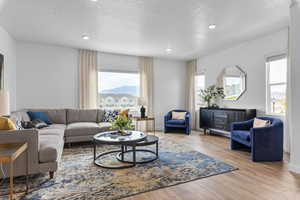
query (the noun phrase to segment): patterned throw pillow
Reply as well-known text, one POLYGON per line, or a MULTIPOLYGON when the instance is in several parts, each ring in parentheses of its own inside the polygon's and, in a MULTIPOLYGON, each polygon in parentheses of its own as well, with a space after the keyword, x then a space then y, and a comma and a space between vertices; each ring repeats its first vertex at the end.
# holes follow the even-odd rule
POLYGON ((104 117, 103 121, 106 122, 110 122, 115 120, 119 113, 119 111, 117 110, 104 110, 104 117))
POLYGON ((34 119, 33 121, 32 119, 32 124, 35 128, 39 129, 43 128, 48 127, 48 124, 43 121, 44 120, 38 119, 34 119))

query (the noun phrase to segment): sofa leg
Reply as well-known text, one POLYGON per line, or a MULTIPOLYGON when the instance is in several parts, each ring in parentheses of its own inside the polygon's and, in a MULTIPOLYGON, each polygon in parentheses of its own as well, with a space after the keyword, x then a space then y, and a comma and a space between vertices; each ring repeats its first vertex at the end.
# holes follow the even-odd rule
POLYGON ((54 177, 54 171, 50 171, 49 173, 50 179, 53 179, 54 177))

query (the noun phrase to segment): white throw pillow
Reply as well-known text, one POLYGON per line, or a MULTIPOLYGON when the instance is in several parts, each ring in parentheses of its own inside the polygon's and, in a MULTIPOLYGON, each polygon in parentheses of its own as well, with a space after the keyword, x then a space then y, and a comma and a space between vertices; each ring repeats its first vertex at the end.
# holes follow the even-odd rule
POLYGON ((263 120, 256 118, 254 119, 253 128, 257 128, 269 126, 271 123, 269 120, 263 120))
POLYGON ((173 110, 172 115, 172 120, 185 120, 186 112, 174 112, 173 110))

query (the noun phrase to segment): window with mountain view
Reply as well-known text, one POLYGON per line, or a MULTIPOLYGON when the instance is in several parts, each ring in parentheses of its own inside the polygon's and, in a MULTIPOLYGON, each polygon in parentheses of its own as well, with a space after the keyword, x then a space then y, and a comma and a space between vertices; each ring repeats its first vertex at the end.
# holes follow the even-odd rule
POLYGON ((99 72, 98 87, 99 92, 98 97, 98 104, 100 108, 116 109, 125 108, 136 108, 138 103, 139 92, 140 86, 139 87, 140 81, 140 77, 139 73, 117 72, 99 72))
POLYGON ((287 71, 287 60, 286 55, 280 55, 282 56, 277 56, 269 58, 268 57, 267 64, 267 113, 270 114, 277 114, 281 115, 285 114, 286 108, 286 93, 287 71))

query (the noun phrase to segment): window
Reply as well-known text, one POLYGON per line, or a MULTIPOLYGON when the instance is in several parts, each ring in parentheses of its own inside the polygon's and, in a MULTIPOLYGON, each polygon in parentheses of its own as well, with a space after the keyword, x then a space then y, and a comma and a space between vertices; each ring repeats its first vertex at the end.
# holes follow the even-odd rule
POLYGON ((205 104, 204 103, 204 102, 202 98, 201 97, 201 90, 205 89, 205 75, 203 74, 199 74, 201 75, 196 75, 195 78, 195 108, 198 109, 205 104))
POLYGON ((98 83, 99 96, 98 100, 98 104, 100 108, 118 109, 123 108, 137 108, 140 86, 140 77, 139 73, 121 72, 99 72, 98 74, 99 78, 98 83))
POLYGON ((287 60, 286 55, 281 55, 279 56, 271 57, 267 59, 267 111, 268 114, 279 115, 284 115, 286 110, 286 93, 287 71, 287 60))

